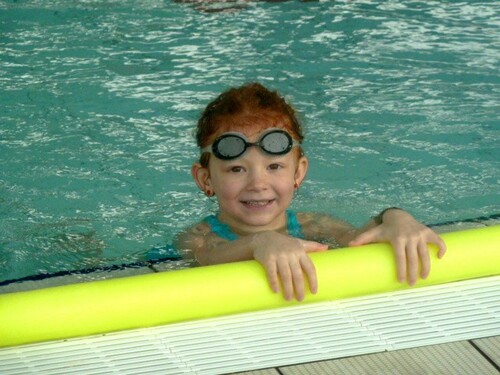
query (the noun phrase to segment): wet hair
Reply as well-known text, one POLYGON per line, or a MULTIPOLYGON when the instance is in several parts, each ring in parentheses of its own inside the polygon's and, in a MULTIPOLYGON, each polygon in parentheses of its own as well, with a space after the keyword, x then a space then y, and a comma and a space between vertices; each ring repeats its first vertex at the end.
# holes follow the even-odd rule
MULTIPOLYGON (((294 110, 277 91, 271 91, 259 83, 249 83, 242 86, 228 89, 207 105, 197 123, 196 136, 197 145, 202 148, 213 142, 217 136, 236 127, 240 128, 261 126, 263 129, 271 127, 282 127, 290 133, 292 137, 300 142, 304 139, 302 128, 294 110)), ((207 168, 210 155, 209 153, 203 153, 200 158, 200 164, 207 168)))

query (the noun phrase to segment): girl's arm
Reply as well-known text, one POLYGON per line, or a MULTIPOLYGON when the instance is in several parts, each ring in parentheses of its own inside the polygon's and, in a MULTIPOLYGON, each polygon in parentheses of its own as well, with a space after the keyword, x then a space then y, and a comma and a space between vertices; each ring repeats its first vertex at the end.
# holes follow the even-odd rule
POLYGON ((347 223, 322 214, 302 214, 300 218, 303 223, 304 233, 308 239, 321 240, 341 246, 357 246, 377 242, 389 242, 393 247, 396 256, 397 270, 397 277, 400 282, 407 280, 410 285, 414 285, 418 278, 420 267, 420 276, 425 279, 429 275, 430 269, 430 258, 427 245, 429 243, 437 245, 439 249, 438 258, 442 257, 446 250, 446 246, 442 240, 434 231, 417 221, 408 213, 400 209, 393 208, 384 211, 377 219, 372 219, 361 228, 356 228, 347 223))
POLYGON ((388 242, 392 244, 396 257, 398 276, 400 282, 407 280, 410 285, 414 285, 418 278, 420 267, 420 275, 423 279, 427 278, 430 272, 430 260, 428 244, 435 244, 438 248, 438 258, 442 258, 446 251, 446 245, 442 239, 431 229, 417 221, 408 213, 401 209, 393 208, 384 211, 379 218, 380 224, 375 223, 372 219, 374 225, 368 228, 349 242, 349 246, 357 246, 369 243, 378 242, 388 242))
POLYGON ((177 248, 190 250, 194 258, 201 265, 205 265, 225 263, 255 259, 264 267, 272 290, 277 293, 281 288, 286 299, 290 300, 295 296, 300 302, 305 296, 305 275, 308 281, 311 292, 316 294, 317 288, 317 279, 315 267, 306 253, 326 250, 327 246, 316 242, 303 240, 273 231, 260 232, 250 235, 241 237, 233 241, 224 240, 212 233, 206 224, 200 224, 179 235, 175 244, 177 248))

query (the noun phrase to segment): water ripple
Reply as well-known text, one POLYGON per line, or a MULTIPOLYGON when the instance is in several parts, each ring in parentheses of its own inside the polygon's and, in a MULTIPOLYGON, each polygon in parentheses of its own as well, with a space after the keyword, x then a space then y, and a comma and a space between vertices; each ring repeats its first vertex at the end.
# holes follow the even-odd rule
POLYGON ((0 113, 0 263, 5 275, 23 276, 37 271, 82 267, 140 259, 150 247, 169 242, 180 229, 218 208, 198 192, 189 175, 190 165, 199 156, 193 140, 193 127, 204 105, 226 87, 257 79, 281 91, 296 107, 306 126, 305 150, 312 162, 308 177, 294 208, 318 210, 318 201, 326 203, 325 210, 358 224, 384 206, 403 205, 424 221, 437 222, 498 213, 499 151, 499 70, 500 32, 499 6, 496 2, 468 1, 457 3, 406 1, 267 2, 215 3, 202 10, 199 3, 146 0, 86 1, 36 0, 28 2, 0 2, 0 91, 2 106, 0 113), (214 12, 230 6, 232 12, 214 12))

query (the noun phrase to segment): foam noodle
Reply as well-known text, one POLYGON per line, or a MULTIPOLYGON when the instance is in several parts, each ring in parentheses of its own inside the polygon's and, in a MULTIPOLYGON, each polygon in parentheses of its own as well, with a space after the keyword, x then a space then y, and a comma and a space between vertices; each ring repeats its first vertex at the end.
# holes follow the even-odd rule
MULTIPOLYGON (((236 313, 281 307, 299 303, 285 301, 282 295, 271 293, 263 268, 255 261, 235 263, 76 284, 31 291, 0 295, 0 347, 124 330, 236 313)), ((331 300, 409 288, 407 284, 397 283, 395 261, 391 247, 385 243, 312 254, 319 278, 319 292, 315 295, 309 294, 303 303, 331 300)), ((436 258, 437 248, 431 251, 432 264, 431 275, 427 280, 420 280, 416 286, 422 286, 500 274, 500 225, 476 229, 442 234, 449 250, 441 261, 436 258)))

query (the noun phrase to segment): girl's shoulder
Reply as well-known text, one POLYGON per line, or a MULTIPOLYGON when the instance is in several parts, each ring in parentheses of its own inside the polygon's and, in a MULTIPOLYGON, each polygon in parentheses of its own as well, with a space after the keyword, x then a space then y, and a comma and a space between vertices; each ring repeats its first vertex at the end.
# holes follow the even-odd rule
POLYGON ((200 222, 195 224, 190 227, 189 227, 183 231, 183 234, 187 235, 200 236, 205 236, 211 233, 211 228, 209 224, 206 220, 204 220, 200 222))
POLYGON ((191 249, 195 248, 199 248, 203 246, 207 238, 211 234, 211 230, 210 226, 206 221, 202 221, 187 228, 181 232, 177 234, 174 240, 174 244, 176 248, 183 249, 189 248, 191 249))

